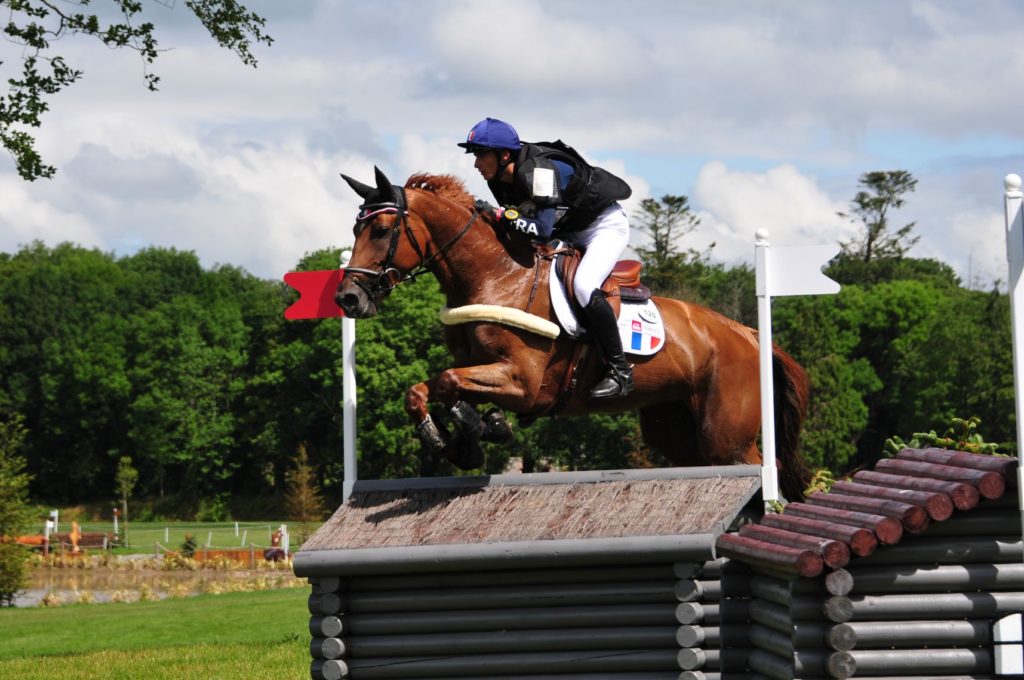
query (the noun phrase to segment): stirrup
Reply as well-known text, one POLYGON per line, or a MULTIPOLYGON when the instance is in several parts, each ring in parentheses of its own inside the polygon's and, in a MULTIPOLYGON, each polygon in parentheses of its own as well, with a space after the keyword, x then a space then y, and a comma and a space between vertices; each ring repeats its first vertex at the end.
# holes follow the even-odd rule
POLYGON ((609 366, 605 376, 593 387, 589 393, 590 398, 599 399, 619 398, 627 396, 632 390, 632 371, 628 369, 625 371, 621 371, 613 366, 609 366))

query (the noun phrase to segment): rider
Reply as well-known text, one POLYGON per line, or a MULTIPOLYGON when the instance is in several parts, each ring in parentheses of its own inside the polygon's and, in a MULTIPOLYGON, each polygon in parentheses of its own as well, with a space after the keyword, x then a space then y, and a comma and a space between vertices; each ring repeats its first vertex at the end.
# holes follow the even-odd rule
POLYGON ((560 141, 549 143, 522 143, 515 129, 504 121, 488 118, 473 126, 464 142, 457 144, 476 156, 475 165, 503 209, 497 211, 505 227, 534 239, 548 241, 554 234, 584 251, 574 279, 575 297, 585 313, 589 327, 607 363, 605 375, 590 392, 592 398, 624 397, 632 388, 632 368, 625 358, 615 315, 601 288, 629 241, 628 217, 618 202, 631 196, 631 188, 622 180, 601 168, 590 166, 580 155, 560 141))

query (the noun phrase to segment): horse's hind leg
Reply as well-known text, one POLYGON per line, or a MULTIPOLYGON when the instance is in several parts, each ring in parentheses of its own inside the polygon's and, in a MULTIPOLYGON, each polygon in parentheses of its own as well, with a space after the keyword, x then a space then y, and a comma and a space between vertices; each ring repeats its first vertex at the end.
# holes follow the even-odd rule
POLYGON ((641 431, 644 441, 648 446, 665 457, 675 465, 680 466, 706 465, 707 461, 701 457, 697 427, 692 413, 684 401, 680 400, 647 406, 639 410, 639 419, 641 431))

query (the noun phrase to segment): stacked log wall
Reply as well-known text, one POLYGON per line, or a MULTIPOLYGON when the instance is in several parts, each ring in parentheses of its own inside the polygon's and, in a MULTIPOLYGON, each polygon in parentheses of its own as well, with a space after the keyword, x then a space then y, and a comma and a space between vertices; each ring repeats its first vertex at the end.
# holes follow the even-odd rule
POLYGON ((825 644, 830 678, 925 676, 937 678, 992 677, 995 670, 992 624, 1005 615, 1024 611, 1024 566, 1019 512, 1014 503, 980 510, 975 515, 943 523, 941 530, 906 542, 850 565, 843 574, 837 574, 823 603, 823 611, 830 624, 825 644))
POLYGON ((750 593, 743 564, 739 573, 726 574, 720 562, 434 573, 430 574, 310 578, 311 677, 315 680, 371 680, 375 678, 488 678, 495 680, 562 678, 580 680, 614 677, 629 680, 718 680, 723 677, 745 680, 748 651, 744 625, 748 615, 750 593))
POLYGON ((782 514, 764 516, 758 525, 718 539, 718 552, 752 567, 748 664, 752 673, 778 680, 822 678, 929 678, 940 679, 997 677, 992 627, 1002 617, 1024 611, 1024 560, 1016 483, 1017 460, 956 452, 909 449, 834 486, 831 492, 810 494, 805 502, 789 504, 782 514), (839 541, 850 549, 845 559, 826 541, 839 541))

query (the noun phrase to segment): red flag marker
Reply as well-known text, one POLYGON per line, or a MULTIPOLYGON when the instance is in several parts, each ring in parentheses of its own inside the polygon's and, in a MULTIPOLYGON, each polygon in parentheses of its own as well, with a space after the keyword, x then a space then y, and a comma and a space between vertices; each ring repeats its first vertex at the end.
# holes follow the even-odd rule
POLYGON ((284 275, 284 282, 299 292, 300 298, 284 311, 285 318, 290 320, 337 317, 343 316, 343 312, 334 301, 335 292, 343 276, 342 269, 313 271, 291 272, 284 275))

